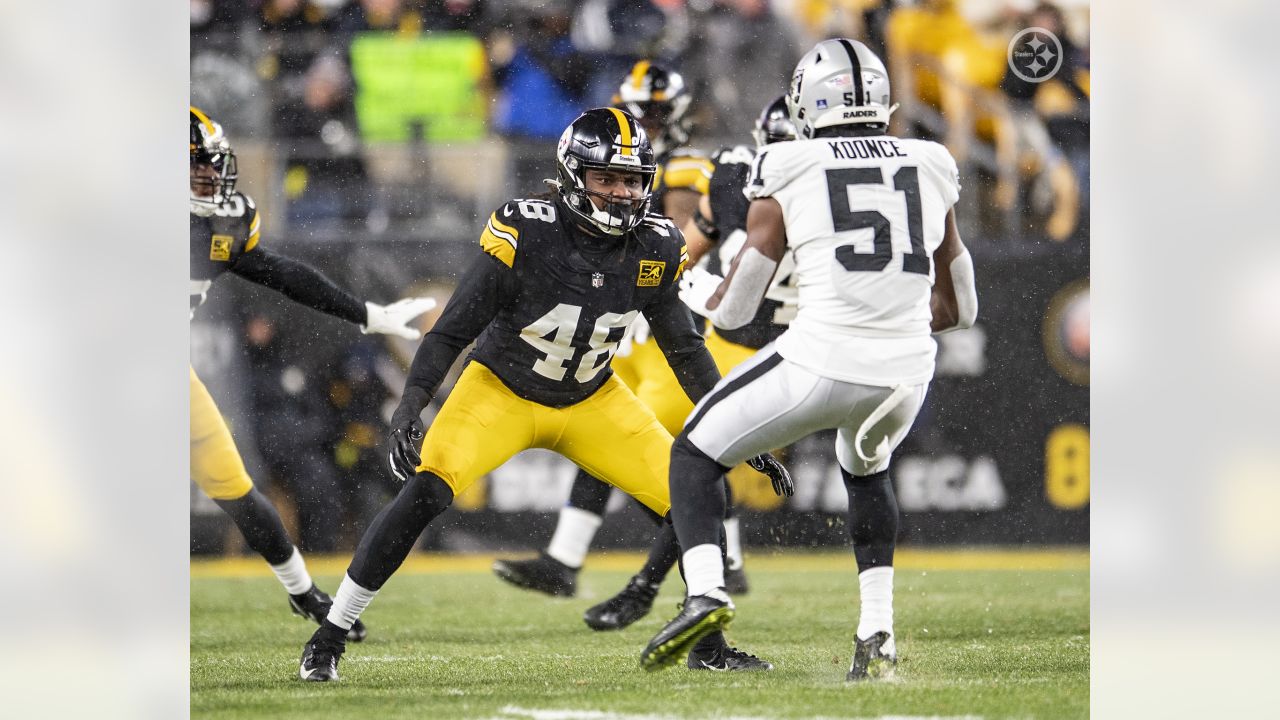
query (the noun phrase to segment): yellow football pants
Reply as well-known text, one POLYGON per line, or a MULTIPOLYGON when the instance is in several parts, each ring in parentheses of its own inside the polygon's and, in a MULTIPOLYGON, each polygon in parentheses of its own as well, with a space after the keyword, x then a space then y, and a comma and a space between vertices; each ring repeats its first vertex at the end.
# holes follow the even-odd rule
POLYGON ((616 377, 612 377, 595 393, 580 403, 562 408, 549 407, 518 397, 483 364, 469 363, 425 435, 419 469, 440 476, 457 497, 477 480, 527 448, 545 448, 559 453, 598 478, 622 490, 662 516, 669 510, 668 470, 673 439, 644 404, 616 377))
MULTIPOLYGON (((673 436, 678 435, 693 407, 655 341, 650 340, 644 343, 634 344, 631 354, 626 357, 614 359, 612 365, 615 373, 654 414, 666 430, 673 436)), ((755 354, 756 350, 727 341, 712 330, 706 338, 706 345, 721 374, 725 374, 755 354)))
POLYGON ((235 500, 245 495, 254 487, 226 424, 211 396, 192 368, 190 372, 190 415, 191 419, 190 438, 190 467, 191 477, 208 496, 216 500, 235 500))

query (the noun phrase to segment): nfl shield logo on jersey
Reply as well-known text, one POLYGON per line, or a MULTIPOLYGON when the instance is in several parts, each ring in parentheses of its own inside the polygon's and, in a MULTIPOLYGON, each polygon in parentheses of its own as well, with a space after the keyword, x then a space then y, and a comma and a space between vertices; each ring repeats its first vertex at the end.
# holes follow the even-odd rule
POLYGON ((604 277, 603 273, 593 273, 592 278, 592 286, 596 288, 602 287, 604 283, 604 277))

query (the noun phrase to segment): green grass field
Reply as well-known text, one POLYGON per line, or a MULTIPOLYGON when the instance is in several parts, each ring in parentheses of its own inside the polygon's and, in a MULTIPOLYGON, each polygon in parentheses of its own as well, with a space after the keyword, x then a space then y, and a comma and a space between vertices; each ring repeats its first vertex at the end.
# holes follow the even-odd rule
MULTIPOLYGON (((1086 552, 899 552, 894 603, 900 660, 895 679, 865 684, 845 683, 857 615, 857 582, 851 553, 748 555, 752 593, 737 600, 738 614, 729 636, 736 645, 775 662, 777 670, 766 674, 724 674, 677 669, 649 675, 637 667, 641 648, 674 612, 684 585, 670 577, 651 615, 621 633, 594 633, 581 622, 581 611, 620 588, 641 559, 638 555, 592 556, 580 579, 579 598, 553 599, 508 587, 487 570, 491 557, 415 556, 388 584, 364 617, 371 631, 367 642, 348 645, 337 684, 306 684, 297 679, 297 660, 313 626, 289 613, 283 591, 261 560, 192 561, 191 612, 191 705, 193 718, 489 718, 537 720, 656 719, 678 717, 790 718, 898 716, 1056 718, 1087 717, 1089 705, 1089 578, 1086 552)), ((344 558, 310 559, 317 581, 332 593, 345 566, 344 558)))

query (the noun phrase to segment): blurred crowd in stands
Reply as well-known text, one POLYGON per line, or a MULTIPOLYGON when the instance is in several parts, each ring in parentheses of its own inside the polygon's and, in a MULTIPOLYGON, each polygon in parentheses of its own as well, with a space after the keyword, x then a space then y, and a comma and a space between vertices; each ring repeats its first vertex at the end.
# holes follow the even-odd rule
MULTIPOLYGON (((191 0, 191 100, 221 122, 240 156, 240 188, 255 197, 264 215, 263 240, 295 254, 343 257, 325 269, 345 284, 391 300, 415 282, 443 281, 475 242, 479 221, 503 200, 545 190, 540 179, 554 176, 554 143, 565 126, 583 109, 606 105, 635 60, 650 58, 683 73, 694 95, 692 146, 709 153, 721 146, 748 143, 751 124, 763 106, 786 89, 797 58, 817 41, 838 35, 864 40, 886 60, 898 108, 890 132, 942 141, 957 159, 965 188, 958 216, 974 255, 1088 250, 1089 20, 1086 0, 510 0, 191 0), (1061 41, 1061 68, 1050 82, 1028 83, 1009 70, 1009 40, 1029 26, 1047 29, 1061 41)), ((406 359, 367 339, 341 347, 338 355, 307 369, 289 364, 300 353, 278 352, 292 324, 250 312, 267 298, 255 305, 227 302, 204 311, 192 333, 218 334, 248 356, 235 382, 258 434, 261 468, 288 494, 299 515, 303 550, 333 550, 341 542, 339 514, 379 507, 384 487, 357 488, 357 477, 381 478, 382 404, 400 388, 396 373, 406 359)), ((203 375, 230 375, 230 366, 202 369, 203 375)))

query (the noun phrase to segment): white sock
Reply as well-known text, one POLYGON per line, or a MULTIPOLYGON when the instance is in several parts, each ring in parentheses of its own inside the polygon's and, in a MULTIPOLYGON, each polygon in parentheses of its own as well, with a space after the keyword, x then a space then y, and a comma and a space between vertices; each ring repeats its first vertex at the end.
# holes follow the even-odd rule
POLYGON ((865 640, 876 632, 883 631, 893 634, 893 584, 894 570, 892 566, 867 569, 859 574, 861 607, 860 618, 856 634, 859 639, 865 640))
POLYGON ((703 544, 691 548, 683 554, 683 567, 689 596, 703 595, 729 601, 728 595, 724 592, 724 569, 720 547, 714 544, 703 544))
POLYGON ((581 568, 595 534, 602 523, 602 516, 571 506, 566 506, 561 509, 553 537, 546 551, 547 555, 572 568, 581 568))
POLYGON ((728 570, 737 570, 743 566, 743 556, 742 552, 739 520, 736 516, 724 520, 724 526, 726 534, 726 549, 728 570))
POLYGON ((326 619, 330 622, 345 630, 349 630, 372 601, 378 591, 365 589, 352 580, 347 574, 343 579, 333 598, 333 603, 326 619))
POLYGON ((269 566, 290 595, 297 595, 305 593, 313 586, 313 581, 307 570, 304 560, 296 545, 289 559, 278 565, 269 566))

